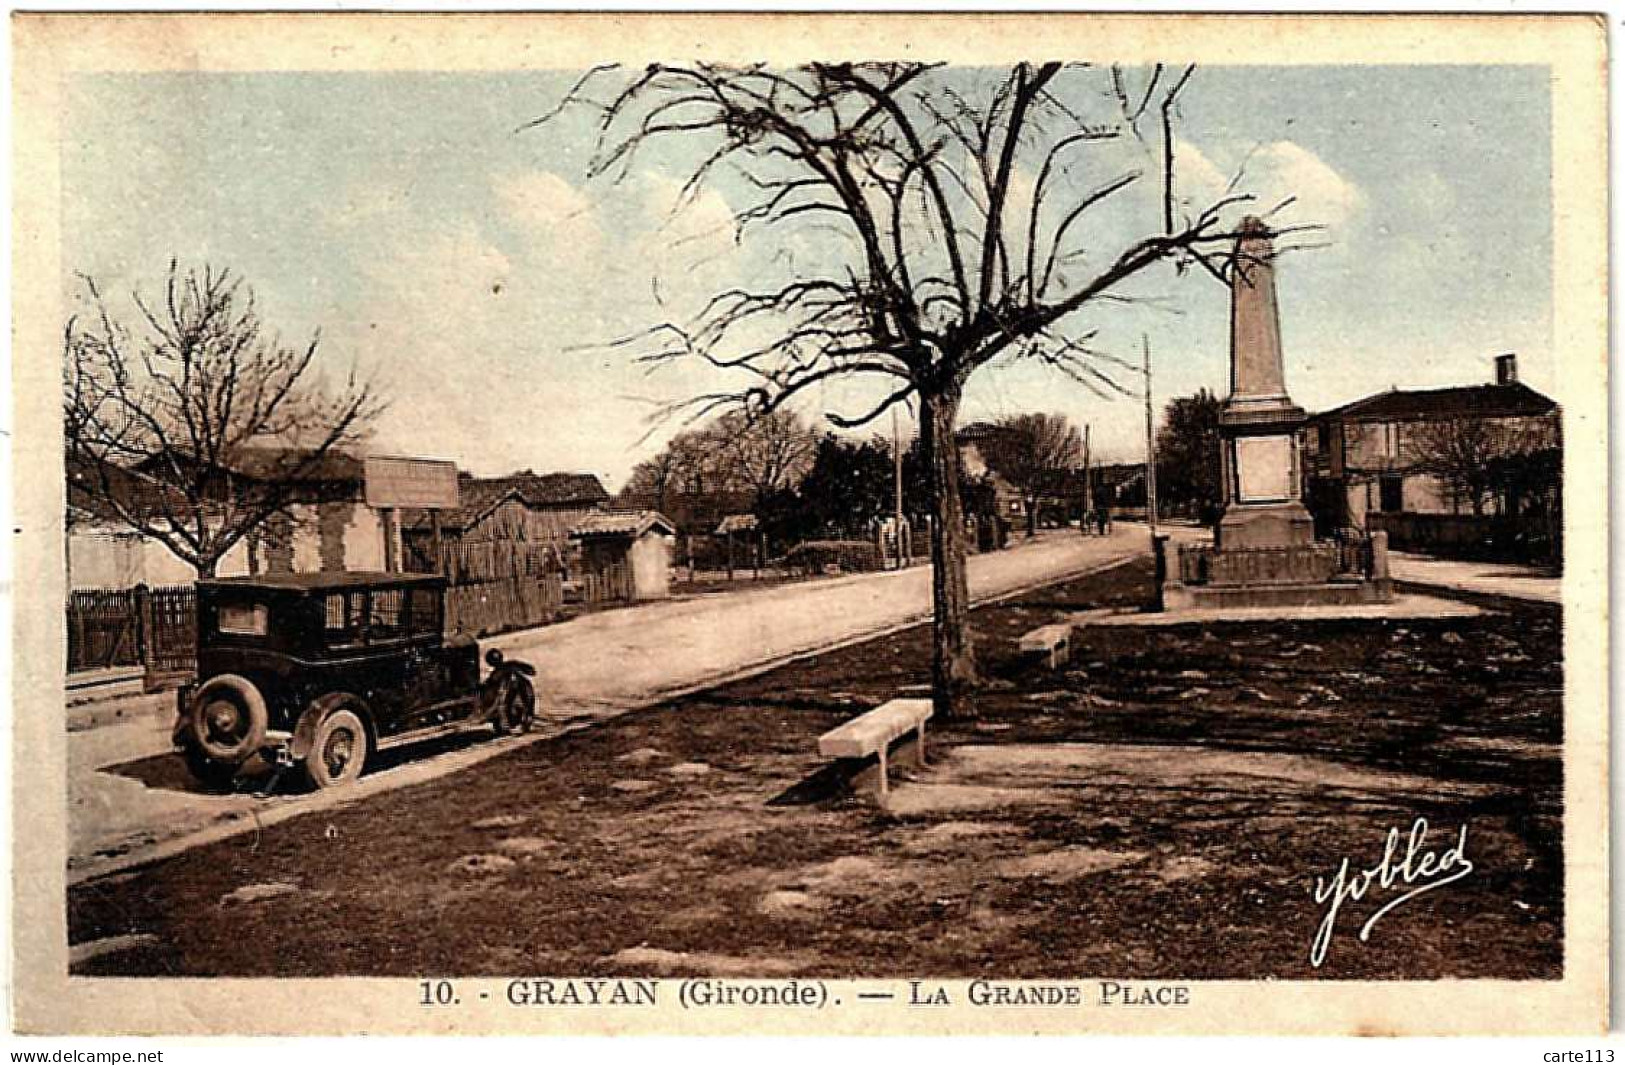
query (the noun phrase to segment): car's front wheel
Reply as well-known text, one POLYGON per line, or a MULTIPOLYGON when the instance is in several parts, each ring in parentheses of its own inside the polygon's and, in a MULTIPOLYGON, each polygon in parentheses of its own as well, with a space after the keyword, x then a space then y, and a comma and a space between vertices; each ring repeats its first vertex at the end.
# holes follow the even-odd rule
POLYGON ((529 682, 519 677, 513 677, 509 681, 503 694, 501 708, 496 723, 498 734, 528 732, 534 723, 535 715, 535 693, 529 682))
POLYGON ((368 740, 364 725, 356 714, 348 710, 337 710, 325 717, 317 727, 305 763, 305 771, 313 786, 322 789, 344 786, 354 782, 361 774, 367 758, 368 740))

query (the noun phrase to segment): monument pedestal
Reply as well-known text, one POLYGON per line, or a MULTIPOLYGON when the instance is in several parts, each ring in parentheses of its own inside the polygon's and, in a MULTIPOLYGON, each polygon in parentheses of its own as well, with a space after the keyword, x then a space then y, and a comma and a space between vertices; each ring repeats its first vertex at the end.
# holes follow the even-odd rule
POLYGON ((1294 500, 1282 503, 1257 505, 1233 505, 1225 511, 1215 531, 1215 545, 1219 550, 1267 547, 1297 547, 1314 544, 1313 518, 1301 502, 1294 500))

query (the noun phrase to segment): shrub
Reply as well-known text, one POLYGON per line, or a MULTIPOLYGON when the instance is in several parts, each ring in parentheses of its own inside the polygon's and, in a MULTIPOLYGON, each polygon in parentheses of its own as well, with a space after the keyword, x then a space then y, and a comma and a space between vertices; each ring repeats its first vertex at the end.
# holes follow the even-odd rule
POLYGON ((865 572, 882 569, 882 563, 876 543, 860 540, 821 540, 803 542, 790 550, 785 557, 786 567, 810 574, 822 572, 829 564, 837 565, 844 572, 865 572))

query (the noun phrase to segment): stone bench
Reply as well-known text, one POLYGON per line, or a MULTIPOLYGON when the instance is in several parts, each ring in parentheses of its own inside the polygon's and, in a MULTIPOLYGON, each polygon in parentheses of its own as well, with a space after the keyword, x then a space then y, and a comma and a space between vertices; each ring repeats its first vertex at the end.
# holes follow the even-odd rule
POLYGON ((1053 670, 1070 661, 1070 643, 1072 627, 1069 623, 1057 623, 1036 628, 1022 636, 1018 647, 1022 654, 1045 654, 1048 658, 1048 667, 1053 670))
MULTIPOLYGON (((925 765, 925 722, 933 714, 933 701, 928 698, 893 699, 822 735, 819 740, 819 751, 824 757, 840 759, 866 759, 878 755, 879 794, 883 797, 889 793, 888 766, 891 743, 912 731, 916 733, 914 755, 919 765, 925 765)), ((871 773, 867 772, 853 779, 855 784, 864 784, 871 773)))

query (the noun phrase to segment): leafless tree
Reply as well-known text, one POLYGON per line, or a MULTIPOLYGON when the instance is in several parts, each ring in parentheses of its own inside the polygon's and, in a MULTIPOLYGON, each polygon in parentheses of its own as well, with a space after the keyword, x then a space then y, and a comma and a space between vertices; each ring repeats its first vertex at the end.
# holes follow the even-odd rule
POLYGON ((679 449, 668 446, 649 459, 641 461, 634 466, 622 491, 625 497, 651 500, 656 510, 669 511, 671 500, 682 488, 684 453, 679 449))
POLYGON ((980 443, 980 450, 987 465, 1021 491, 1026 512, 1028 537, 1035 534, 1040 497, 1061 491, 1070 472, 1078 467, 1082 458, 1081 432, 1063 414, 1025 413, 999 419, 994 425, 996 431, 980 443))
POLYGON ((82 278, 89 311, 66 322, 64 408, 67 455, 78 473, 77 488, 132 529, 157 540, 203 575, 212 575, 221 558, 243 538, 296 501, 301 488, 335 450, 359 443, 382 408, 372 388, 349 374, 339 387, 328 387, 317 370, 318 336, 301 347, 288 347, 262 322, 252 290, 230 271, 207 266, 185 271, 172 261, 161 300, 154 302, 133 292, 134 324, 119 320, 93 278, 82 278))
POLYGON ((796 485, 811 467, 818 443, 818 434, 792 411, 780 407, 754 418, 741 411, 729 411, 714 423, 707 434, 733 479, 749 489, 759 501, 766 493, 796 485))
POLYGON ((655 500, 660 508, 678 495, 717 492, 753 493, 758 499, 767 492, 796 485, 811 467, 819 435, 792 411, 780 408, 754 418, 741 411, 728 411, 706 425, 677 434, 657 455, 634 466, 626 492, 655 500))
POLYGON ((934 688, 940 713, 965 712, 977 675, 969 616, 959 457, 953 437, 963 391, 974 373, 999 357, 1037 359, 1093 389, 1118 389, 1087 313, 1128 297, 1123 285, 1160 263, 1202 268, 1226 283, 1236 232, 1222 217, 1249 196, 1231 194, 1192 214, 1175 193, 1173 124, 1193 67, 1134 75, 1052 63, 1019 65, 993 76, 922 63, 839 63, 786 68, 654 64, 634 73, 603 66, 587 73, 556 108, 526 126, 545 124, 568 108, 593 109, 601 133, 589 174, 617 182, 654 142, 704 143, 705 156, 688 173, 678 207, 728 172, 737 240, 780 250, 815 232, 842 247, 812 272, 800 261, 761 285, 719 291, 693 320, 666 322, 619 342, 652 367, 674 359, 700 359, 738 380, 692 400, 693 413, 735 406, 755 417, 835 380, 873 382, 874 404, 860 413, 827 415, 839 427, 861 426, 900 402, 917 401, 933 499, 934 688), (1145 168, 1160 187, 1126 241, 1083 223, 1141 181, 1145 168), (1118 139, 1143 148, 1129 166, 1118 152, 1104 174, 1095 148, 1118 139), (1079 100, 1110 108, 1106 121, 1093 121, 1080 113, 1079 100), (1086 80, 1070 95, 1062 84, 1086 80))
POLYGON ((1475 516, 1483 516, 1486 503, 1500 485, 1508 461, 1557 448, 1557 427, 1555 418, 1462 416, 1418 422, 1408 433, 1411 468, 1436 477, 1456 506, 1466 502, 1475 516))

